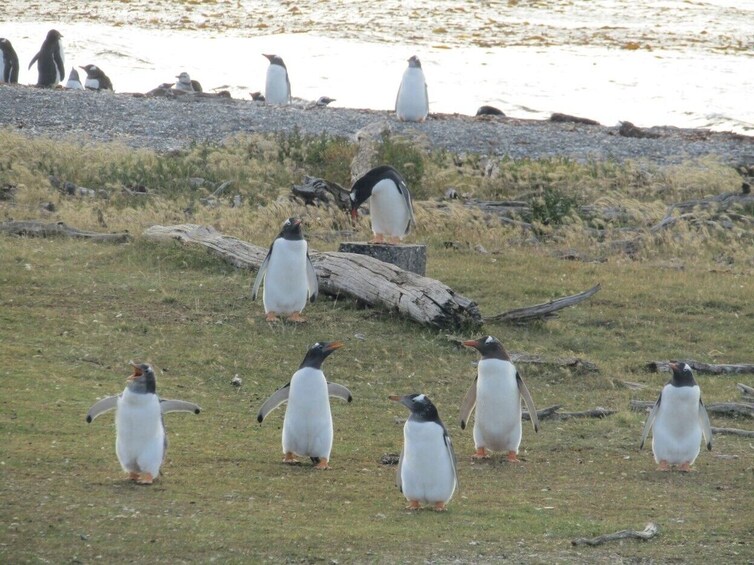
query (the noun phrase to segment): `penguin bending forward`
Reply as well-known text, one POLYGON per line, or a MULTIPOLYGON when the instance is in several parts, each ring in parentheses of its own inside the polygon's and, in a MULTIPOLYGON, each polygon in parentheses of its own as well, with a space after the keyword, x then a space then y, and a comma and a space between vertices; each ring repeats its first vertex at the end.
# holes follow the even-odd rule
POLYGON ((44 87, 51 87, 56 85, 62 81, 65 77, 64 56, 63 46, 60 40, 63 36, 56 30, 52 28, 48 33, 39 51, 33 58, 30 63, 28 69, 37 61, 38 75, 37 86, 44 87))
POLYGON ((163 418, 164 414, 172 412, 191 412, 197 414, 201 411, 199 405, 179 400, 159 399, 156 393, 156 379, 152 366, 146 363, 138 364, 131 363, 134 372, 127 380, 126 388, 120 395, 107 397, 94 404, 87 413, 86 420, 89 424, 99 416, 112 410, 116 410, 115 418, 116 428, 116 454, 124 471, 129 473, 129 478, 140 484, 151 484, 158 477, 167 447, 167 438, 163 418))
POLYGON ((308 300, 314 302, 318 294, 318 283, 316 274, 308 254, 308 245, 303 236, 300 218, 290 217, 284 223, 281 231, 271 245, 268 253, 258 271, 253 284, 251 298, 255 300, 260 286, 264 280, 263 300, 267 322, 276 322, 278 314, 286 315, 289 321, 300 323, 306 320, 300 315, 308 300))
POLYGON ((287 402, 284 419, 282 436, 283 462, 287 464, 296 464, 295 455, 310 457, 317 469, 328 469, 333 440, 333 427, 329 396, 334 396, 350 403, 352 399, 351 393, 345 386, 328 382, 322 370, 322 363, 334 351, 344 346, 343 341, 318 342, 311 346, 298 370, 294 373, 289 383, 276 391, 264 402, 258 413, 257 420, 261 424, 268 414, 283 403, 287 402))
POLYGON ((291 90, 289 78, 286 66, 282 58, 277 55, 271 54, 263 54, 270 62, 267 70, 264 97, 267 104, 289 104, 291 101, 291 90))
POLYGON ((408 408, 411 413, 404 426, 404 441, 399 460, 396 476, 396 484, 409 502, 407 509, 418 510, 422 503, 432 505, 436 511, 444 511, 458 485, 455 455, 450 437, 438 414, 436 407, 425 394, 410 394, 403 396, 389 396, 390 400, 399 402, 408 408))
POLYGON ((672 378, 663 388, 645 423, 640 446, 642 449, 651 427, 653 431, 652 447, 655 460, 661 471, 669 471, 671 465, 678 465, 678 471, 689 472, 700 451, 700 443, 703 437, 708 450, 712 450, 712 431, 708 415, 701 397, 701 391, 688 364, 684 363, 670 363, 672 378))
POLYGON ((18 83, 19 65, 19 59, 10 41, 5 38, 0 38, 0 82, 12 84, 18 83))
POLYGON ((395 106, 396 114, 399 120, 413 122, 423 122, 427 117, 429 112, 428 95, 426 82, 419 58, 414 55, 408 59, 408 67, 404 72, 397 96, 395 106))
POLYGON ((478 364, 478 374, 462 402, 460 412, 461 428, 465 429, 472 411, 476 408, 476 412, 473 434, 476 451, 472 458, 482 459, 489 457, 488 450, 507 452, 507 460, 511 462, 519 462, 517 455, 522 436, 521 407, 521 398, 523 398, 529 412, 535 432, 538 432, 539 424, 536 409, 528 389, 501 343, 491 335, 475 340, 463 341, 464 345, 477 349, 482 356, 478 364))
POLYGON ((374 236, 371 242, 376 243, 398 243, 409 233, 412 227, 416 225, 410 192, 404 179, 398 171, 391 166, 383 165, 372 169, 359 178, 353 185, 350 192, 351 206, 351 214, 354 219, 358 216, 358 209, 366 200, 370 199, 370 218, 374 236))

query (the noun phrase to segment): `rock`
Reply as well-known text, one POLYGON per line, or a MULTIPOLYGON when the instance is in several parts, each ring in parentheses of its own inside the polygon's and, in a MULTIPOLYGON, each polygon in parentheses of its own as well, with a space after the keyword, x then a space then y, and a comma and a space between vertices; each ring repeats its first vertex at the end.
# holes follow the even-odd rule
POLYGON ((401 244, 397 245, 373 244, 362 242, 342 242, 339 246, 338 252, 351 253, 369 256, 384 262, 392 264, 404 270, 409 271, 424 276, 426 271, 426 245, 416 244, 401 244))
POLYGON ((502 111, 497 108, 493 106, 487 105, 483 105, 476 111, 476 116, 498 116, 505 117, 505 115, 502 111))
POLYGON ((576 123, 588 125, 600 125, 600 123, 594 120, 570 115, 561 113, 553 113, 550 117, 550 122, 572 123, 576 123))
POLYGON ((630 122, 626 121, 622 122, 618 131, 619 135, 624 137, 643 138, 657 138, 662 137, 657 133, 651 132, 645 129, 636 126, 630 122))

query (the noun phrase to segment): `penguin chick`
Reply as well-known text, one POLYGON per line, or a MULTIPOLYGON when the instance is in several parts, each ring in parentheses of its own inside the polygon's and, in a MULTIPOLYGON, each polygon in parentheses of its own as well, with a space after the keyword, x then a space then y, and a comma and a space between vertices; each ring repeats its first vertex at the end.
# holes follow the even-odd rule
POLYGON ((374 236, 371 243, 384 243, 386 239, 388 243, 399 243, 415 224, 411 195, 405 181, 398 171, 392 167, 384 165, 373 168, 357 180, 351 188, 351 215, 356 219, 358 212, 358 207, 370 198, 370 217, 374 236))

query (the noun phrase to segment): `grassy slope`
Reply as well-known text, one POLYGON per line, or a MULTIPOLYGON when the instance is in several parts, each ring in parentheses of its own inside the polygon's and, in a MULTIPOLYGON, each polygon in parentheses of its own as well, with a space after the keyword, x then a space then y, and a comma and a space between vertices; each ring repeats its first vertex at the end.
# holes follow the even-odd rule
MULTIPOLYGON (((68 241, 0 238, 0 464, 2 469, 0 551, 2 561, 154 561, 422 561, 427 560, 575 562, 635 560, 741 562, 754 559, 752 487, 754 480, 751 440, 716 435, 713 453, 702 452, 691 475, 657 473, 650 452, 636 450, 644 416, 628 410, 630 397, 653 400, 667 376, 642 372, 645 361, 686 357, 708 362, 751 362, 754 281, 746 269, 720 270, 702 254, 685 256, 681 269, 666 250, 637 263, 616 258, 599 264, 557 261, 545 247, 509 246, 498 256, 444 249, 430 234, 418 235, 431 242, 428 274, 477 299, 486 315, 545 300, 602 282, 603 290, 591 300, 551 321, 526 326, 488 325, 484 330, 497 336, 512 350, 552 356, 578 355, 599 364, 599 374, 524 365, 520 368, 539 407, 557 403, 572 411, 605 405, 620 412, 604 420, 544 421, 539 435, 526 426, 519 467, 499 462, 471 463, 473 441, 457 424, 457 408, 474 375, 475 353, 454 348, 444 334, 420 328, 385 313, 359 309, 349 301, 324 299, 306 310, 312 324, 270 327, 262 321, 262 306, 247 299, 251 274, 234 270, 201 251, 138 240, 124 247, 68 241), (350 386, 356 400, 350 405, 332 401, 336 435, 330 472, 281 465, 280 439, 283 411, 279 409, 260 427, 253 416, 264 398, 289 379, 310 343, 324 339, 344 339, 348 346, 330 357, 324 367, 329 379, 350 386), (161 480, 149 489, 125 483, 114 453, 111 415, 86 425, 83 415, 96 398, 121 391, 131 359, 154 363, 161 395, 199 402, 202 415, 174 414, 167 416, 171 445, 161 480), (423 391, 433 398, 456 443, 461 487, 446 513, 407 513, 393 482, 394 468, 378 464, 381 455, 400 451, 403 408, 387 400, 387 394, 423 391), (628 528, 641 530, 648 521, 658 522, 662 535, 649 543, 633 541, 572 550, 569 540, 628 528), (635 394, 618 385, 620 379, 646 383, 648 388, 635 394), (229 384, 236 373, 244 380, 239 390, 229 384)), ((735 382, 750 378, 697 376, 707 402, 736 399, 735 382)), ((82 227, 95 220, 92 210, 61 202, 60 218, 82 227)), ((109 222, 125 217, 139 234, 138 210, 105 208, 109 222)), ((241 222, 226 210, 210 221, 227 229, 241 222)), ((713 425, 751 427, 751 421, 713 417, 713 425)), ((4 212, 21 218, 17 207, 4 212)), ((254 242, 266 246, 268 235, 254 242)))

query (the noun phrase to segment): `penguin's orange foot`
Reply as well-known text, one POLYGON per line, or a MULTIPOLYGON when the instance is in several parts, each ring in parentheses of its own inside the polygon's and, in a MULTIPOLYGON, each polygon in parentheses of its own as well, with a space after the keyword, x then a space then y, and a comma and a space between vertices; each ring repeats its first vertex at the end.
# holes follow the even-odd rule
POLYGON ((400 244, 400 238, 398 237, 389 237, 386 243, 392 245, 396 245, 400 244))
POLYGON ((475 453, 472 455, 472 459, 486 459, 490 457, 485 447, 480 447, 478 448, 477 448, 475 453))
POLYGON ((671 470, 669 465, 667 461, 663 460, 660 460, 658 470, 661 471, 666 472, 671 470))
POLYGON ((283 462, 284 464, 293 465, 298 464, 298 462, 292 452, 286 452, 284 456, 283 462))
POLYGON ((330 469, 328 462, 328 460, 324 458, 320 458, 318 463, 316 464, 314 468, 322 470, 326 470, 330 469))
POLYGON ((289 321, 295 323, 306 323, 306 319, 299 313, 297 312, 292 314, 286 319, 289 321))
POLYGON ((447 511, 446 503, 442 502, 436 502, 434 506, 434 510, 437 512, 442 512, 447 511))
POLYGON ((519 463, 522 462, 518 459, 517 454, 515 451, 509 451, 507 455, 507 461, 511 463, 519 463))
POLYGON ((693 471, 690 465, 690 463, 686 462, 684 463, 683 463, 678 467, 678 471, 686 473, 691 472, 693 471))
POLYGON ((406 509, 412 511, 418 511, 420 508, 420 504, 418 500, 410 500, 408 506, 406 506, 406 509))
POLYGON ((375 244, 381 244, 385 243, 384 236, 381 234, 375 234, 370 243, 375 244))
POLYGON ((144 473, 137 481, 138 484, 145 485, 149 485, 153 484, 153 476, 149 473, 144 473))
POLYGON ((137 472, 129 472, 128 478, 129 480, 138 482, 140 477, 140 474, 137 472))
POLYGON ((279 321, 279 320, 275 312, 267 312, 265 316, 265 320, 268 322, 275 322, 279 321))

